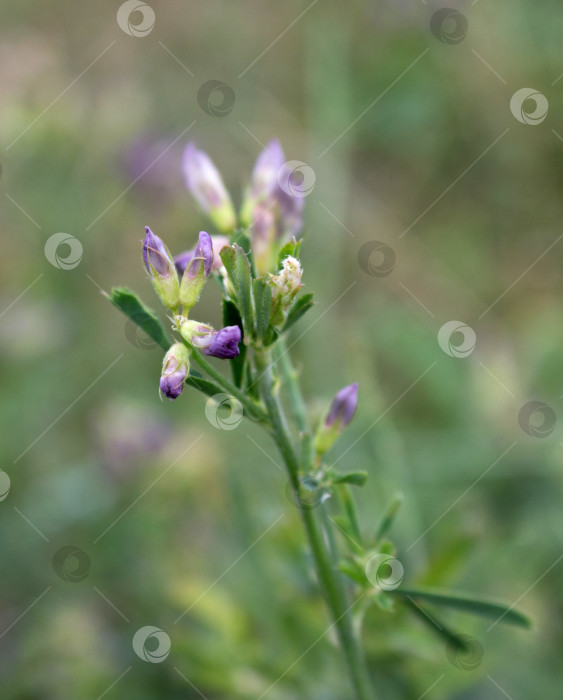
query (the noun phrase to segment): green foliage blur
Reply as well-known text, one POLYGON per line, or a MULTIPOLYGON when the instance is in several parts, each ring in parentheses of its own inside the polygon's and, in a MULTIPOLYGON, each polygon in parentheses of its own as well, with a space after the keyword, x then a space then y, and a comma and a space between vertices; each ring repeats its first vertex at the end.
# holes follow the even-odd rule
MULTIPOLYGON (((468 671, 451 663, 444 642, 399 604, 394 613, 371 607, 362 631, 375 686, 384 700, 487 700, 556 697, 561 685, 563 582, 562 544, 563 243, 559 241, 563 174, 563 65, 559 2, 449 2, 468 18, 468 36, 455 45, 441 42, 428 29, 431 15, 446 4, 406 0, 298 3, 151 0, 157 23, 146 37, 128 36, 116 23, 119 1, 19 0, 0 9, 0 133, 2 254, 0 260, 1 469, 10 477, 10 491, 0 503, 0 670, 3 699, 28 700, 199 698, 345 700, 350 690, 304 547, 301 524, 273 443, 251 423, 220 432, 205 419, 205 398, 189 387, 175 404, 157 397, 162 351, 146 343, 99 292, 123 283, 166 318, 141 265, 141 239, 148 224, 176 254, 194 245, 200 228, 215 234, 184 189, 180 169, 182 148, 190 138, 213 157, 238 205, 260 145, 278 136, 288 158, 307 162, 317 175, 314 191, 307 199, 303 260, 305 291, 314 291, 317 305, 295 328, 290 339, 312 413, 319 416, 336 391, 353 380, 361 384, 357 418, 329 457, 345 469, 369 471, 370 479, 359 495, 362 527, 371 532, 397 490, 406 498, 392 532, 408 583, 456 589, 501 599, 533 615, 536 627, 528 633, 449 611, 436 611, 449 627, 480 641, 483 660, 468 671), (533 86, 550 101, 547 119, 534 127, 517 122, 508 107, 514 91, 533 86), (453 318, 476 331, 477 349, 466 359, 448 357, 437 344, 438 329, 453 318), (147 624, 165 630, 173 645, 164 663, 145 663, 132 650, 133 634, 147 624), (45 259, 44 244, 57 231, 77 237, 84 257, 74 269, 60 270, 45 259), (544 401, 556 414, 555 430, 541 439, 527 434, 518 423, 519 409, 530 400, 544 401), (397 263, 387 276, 369 276, 357 262, 362 245, 375 239, 393 247, 397 263), (237 96, 232 112, 219 117, 203 111, 197 91, 208 80, 223 80, 237 96), (80 568, 62 578, 52 558, 65 545, 85 552, 80 568)), ((201 321, 220 324, 219 294, 209 283, 197 310, 201 321)))

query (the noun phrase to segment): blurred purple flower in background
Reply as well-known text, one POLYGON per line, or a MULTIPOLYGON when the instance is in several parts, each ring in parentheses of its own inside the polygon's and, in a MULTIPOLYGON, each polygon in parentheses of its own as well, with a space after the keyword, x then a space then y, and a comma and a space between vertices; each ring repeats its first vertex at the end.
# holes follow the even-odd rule
POLYGON ((236 217, 234 207, 218 170, 208 155, 190 142, 185 149, 182 161, 182 170, 186 187, 196 200, 203 211, 208 214, 211 219, 220 230, 227 232, 233 230, 236 225, 236 217))
POLYGON ((356 412, 358 400, 358 383, 354 383, 345 387, 338 392, 334 398, 328 413, 325 419, 325 426, 331 427, 338 422, 338 427, 345 427, 350 423, 356 412))

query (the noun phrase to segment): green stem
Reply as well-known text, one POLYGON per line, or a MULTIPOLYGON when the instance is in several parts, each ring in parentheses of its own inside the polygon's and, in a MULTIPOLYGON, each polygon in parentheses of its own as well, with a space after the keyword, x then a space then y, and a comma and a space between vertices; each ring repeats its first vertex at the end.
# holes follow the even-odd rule
POLYGON ((309 429, 306 406, 302 394, 298 379, 298 374, 294 367, 285 342, 281 337, 275 345, 276 351, 276 358, 278 362, 282 378, 287 389, 291 413, 300 432, 305 434, 309 429))
MULTIPOLYGON (((301 506, 300 510, 308 541, 315 563, 318 578, 331 613, 346 660, 357 700, 373 700, 373 693, 369 681, 364 658, 353 628, 351 613, 352 606, 348 603, 338 572, 333 567, 329 550, 312 509, 301 506)), ((284 413, 278 398, 273 375, 271 351, 262 349, 255 354, 259 378, 260 392, 268 413, 272 428, 272 436, 278 447, 286 465, 292 487, 298 503, 300 490, 299 473, 299 462, 290 439, 284 413)))
POLYGON ((200 352, 192 346, 189 346, 191 351, 191 355, 197 364, 223 388, 227 392, 239 400, 242 404, 254 418, 262 422, 268 422, 268 416, 261 407, 246 394, 228 380, 206 360, 200 352))

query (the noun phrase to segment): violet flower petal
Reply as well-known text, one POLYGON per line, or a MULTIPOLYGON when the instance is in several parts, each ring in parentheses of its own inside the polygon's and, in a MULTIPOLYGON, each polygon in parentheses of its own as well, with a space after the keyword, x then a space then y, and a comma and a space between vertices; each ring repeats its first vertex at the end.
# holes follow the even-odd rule
POLYGON ((239 326, 229 326, 212 333, 210 341, 206 348, 202 349, 205 355, 212 356, 223 359, 232 359, 238 356, 240 352, 238 345, 241 340, 241 331, 239 326))

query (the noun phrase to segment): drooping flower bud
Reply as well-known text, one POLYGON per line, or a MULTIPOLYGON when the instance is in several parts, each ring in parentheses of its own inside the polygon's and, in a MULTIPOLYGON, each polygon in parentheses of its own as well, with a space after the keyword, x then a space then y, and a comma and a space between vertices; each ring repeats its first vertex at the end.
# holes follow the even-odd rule
POLYGON ((148 226, 145 228, 146 234, 143 245, 143 257, 145 266, 154 288, 164 305, 168 308, 173 310, 178 307, 180 290, 176 269, 169 251, 160 238, 154 234, 148 226))
POLYGON ((281 325, 285 319, 295 296, 302 286, 301 280, 302 274, 302 269, 299 261, 292 256, 288 256, 283 260, 282 267, 278 275, 270 275, 269 282, 272 287, 272 300, 273 304, 272 325, 281 325))
POLYGON ((343 388, 337 393, 332 402, 330 408, 323 421, 318 428, 315 438, 315 450, 320 455, 324 454, 334 443, 344 428, 350 423, 356 412, 358 400, 358 383, 354 383, 343 388))
POLYGON ((179 297, 181 302, 187 310, 191 309, 198 301, 204 285, 211 271, 214 260, 212 240, 208 233, 201 231, 199 235, 198 243, 195 248, 193 255, 186 264, 180 287, 179 297))
MULTIPOLYGON (((224 265, 220 257, 220 252, 222 248, 229 245, 229 240, 227 236, 217 235, 219 236, 211 236, 213 252, 213 260, 211 268, 211 272, 216 272, 224 265)), ((195 252, 195 248, 192 249, 179 254, 174 258, 174 262, 179 275, 183 275, 187 265, 194 256, 195 252)))
POLYGON ((240 352, 238 346, 241 340, 241 329, 237 326, 229 326, 216 331, 212 326, 180 317, 179 322, 180 335, 189 343, 195 347, 202 350, 205 355, 216 357, 222 359, 232 359, 238 356, 240 352))
POLYGON ((240 215, 241 223, 245 226, 249 226, 255 218, 254 213, 257 206, 265 202, 272 194, 277 185, 278 174, 285 160, 285 156, 280 143, 277 139, 272 139, 258 157, 252 172, 250 184, 246 192, 240 215))
POLYGON ((233 230, 236 225, 236 216, 231 199, 225 187, 219 172, 210 158, 205 152, 196 148, 195 144, 190 142, 186 147, 183 155, 182 168, 186 187, 198 203, 204 212, 208 214, 211 219, 220 230, 228 232, 233 230))
POLYGON ((164 395, 172 400, 176 399, 182 392, 184 384, 189 375, 189 350, 183 343, 176 343, 169 348, 164 358, 160 382, 160 390, 164 395))

